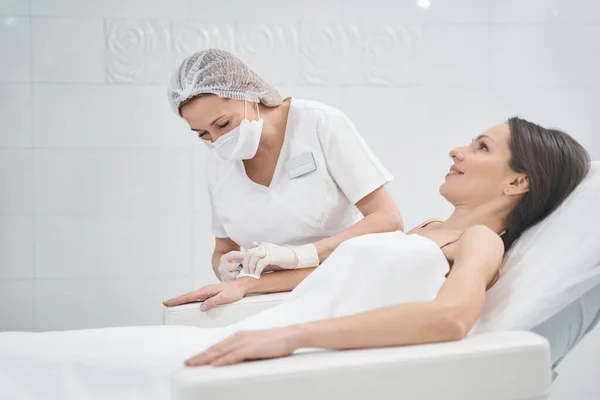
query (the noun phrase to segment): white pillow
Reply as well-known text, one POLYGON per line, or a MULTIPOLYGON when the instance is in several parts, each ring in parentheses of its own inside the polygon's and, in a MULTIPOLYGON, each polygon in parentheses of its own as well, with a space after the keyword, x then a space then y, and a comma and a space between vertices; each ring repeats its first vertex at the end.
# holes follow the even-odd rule
POLYGON ((531 330, 558 313, 570 304, 576 301, 592 289, 600 287, 600 162, 595 161, 586 177, 563 203, 550 215, 540 223, 526 231, 506 254, 502 267, 502 276, 498 281, 487 293, 484 312, 471 332, 476 333, 494 330, 531 330))

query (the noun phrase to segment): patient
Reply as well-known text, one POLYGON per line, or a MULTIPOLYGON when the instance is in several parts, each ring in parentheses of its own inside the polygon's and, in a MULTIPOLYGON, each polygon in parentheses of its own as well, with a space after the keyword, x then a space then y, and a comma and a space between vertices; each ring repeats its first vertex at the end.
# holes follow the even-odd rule
POLYGON ((439 192, 455 206, 454 213, 445 221, 428 221, 409 233, 397 232, 365 235, 346 241, 294 289, 282 304, 226 328, 210 329, 176 326, 110 328, 67 332, 30 333, 0 333, 0 385, 16 398, 57 397, 92 398, 92 394, 103 393, 115 397, 126 393, 129 398, 168 398, 169 375, 187 356, 186 365, 227 365, 245 360, 286 356, 301 348, 349 349, 405 345, 459 340, 467 335, 482 311, 486 292, 502 275, 500 267, 504 253, 523 232, 550 214, 583 179, 590 167, 590 156, 580 144, 563 132, 546 129, 519 118, 511 118, 507 123, 490 128, 467 146, 450 151, 453 163, 439 192))
MULTIPOLYGON (((586 175, 590 167, 590 157, 584 148, 563 131, 547 129, 519 118, 511 118, 507 123, 490 128, 467 146, 451 150, 450 155, 454 163, 439 191, 456 208, 447 221, 429 221, 412 230, 409 234, 419 235, 433 241, 442 251, 450 271, 434 297, 426 301, 405 302, 339 318, 332 318, 265 331, 241 332, 186 361, 186 365, 226 365, 244 360, 285 356, 300 348, 346 349, 391 346, 458 340, 466 336, 483 310, 486 292, 501 275, 500 266, 504 254, 525 230, 545 218, 567 197, 586 175)), ((348 241, 338 252, 352 253, 347 260, 359 264, 351 242, 366 241, 363 237, 348 241)), ((418 259, 412 260, 417 268, 432 267, 425 254, 419 254, 418 259)), ((377 254, 372 254, 371 264, 380 261, 377 254)), ((404 240, 405 236, 397 233, 395 240, 404 240)), ((376 242, 391 234, 379 234, 376 242)), ((360 268, 369 269, 372 265, 364 264, 360 268)), ((399 246, 393 239, 389 246, 399 246)), ((337 261, 335 257, 327 261, 331 264, 337 261)), ((431 274, 427 279, 435 281, 431 274)), ((400 284, 396 290, 404 290, 400 284)), ((380 243, 373 243, 372 249, 380 243)))

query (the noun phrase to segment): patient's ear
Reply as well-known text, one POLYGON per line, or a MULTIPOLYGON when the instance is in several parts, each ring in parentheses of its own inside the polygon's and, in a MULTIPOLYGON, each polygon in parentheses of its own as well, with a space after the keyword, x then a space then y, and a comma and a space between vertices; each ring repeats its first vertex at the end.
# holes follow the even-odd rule
POLYGON ((528 176, 524 174, 519 174, 519 176, 511 183, 508 194, 523 194, 528 192, 529 190, 529 185, 528 176))

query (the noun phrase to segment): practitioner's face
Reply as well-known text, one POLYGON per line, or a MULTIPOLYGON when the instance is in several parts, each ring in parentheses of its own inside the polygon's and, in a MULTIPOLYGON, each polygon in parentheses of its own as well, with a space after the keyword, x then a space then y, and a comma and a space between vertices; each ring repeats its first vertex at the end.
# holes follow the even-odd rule
POLYGON ((213 142, 241 124, 246 112, 248 120, 253 120, 257 119, 257 111, 254 103, 246 104, 242 100, 225 99, 215 95, 202 95, 190 101, 182 106, 180 110, 181 115, 189 125, 192 131, 196 132, 201 139, 213 142))
POLYGON ((522 174, 518 174, 509 167, 509 163, 511 155, 510 148, 510 131, 508 123, 491 127, 476 138, 469 145, 453 149, 449 154, 453 162, 449 172, 440 188, 440 193, 455 206, 464 205, 476 206, 505 195, 508 187, 510 195, 511 183, 522 174))

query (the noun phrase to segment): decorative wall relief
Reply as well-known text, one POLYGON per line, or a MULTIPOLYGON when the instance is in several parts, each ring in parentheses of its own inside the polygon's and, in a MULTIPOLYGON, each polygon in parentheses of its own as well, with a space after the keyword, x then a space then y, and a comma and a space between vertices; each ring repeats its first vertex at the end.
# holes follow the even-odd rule
POLYGON ((260 74, 272 84, 296 84, 301 83, 300 72, 300 56, 298 50, 299 41, 298 26, 292 23, 239 23, 237 34, 237 49, 236 54, 251 65, 260 74))
POLYGON ((361 25, 357 25, 337 22, 333 23, 308 23, 302 24, 301 33, 301 65, 303 78, 305 83, 311 85, 357 85, 364 82, 364 77, 363 41, 361 25))
POLYGON ((214 47, 233 52, 235 52, 235 45, 236 41, 235 32, 235 25, 232 23, 208 23, 196 21, 178 21, 172 23, 172 58, 175 66, 183 59, 189 55, 201 49, 214 47))
POLYGON ((385 86, 392 85, 408 85, 418 83, 422 80, 423 60, 422 32, 419 26, 396 24, 371 24, 366 27, 365 42, 365 75, 368 84, 385 86))
POLYGON ((157 21, 108 20, 105 24, 106 46, 106 78, 109 83, 140 83, 163 84, 167 82, 170 59, 170 31, 168 23, 157 21))
POLYGON ((209 47, 215 47, 230 51, 239 56, 271 83, 277 85, 346 86, 376 85, 387 86, 400 86, 420 83, 423 63, 423 36, 421 26, 381 22, 359 23, 330 21, 298 23, 290 22, 232 22, 175 21, 171 22, 151 21, 107 20, 105 25, 107 61, 107 81, 111 83, 166 84, 173 68, 190 53, 209 47))

